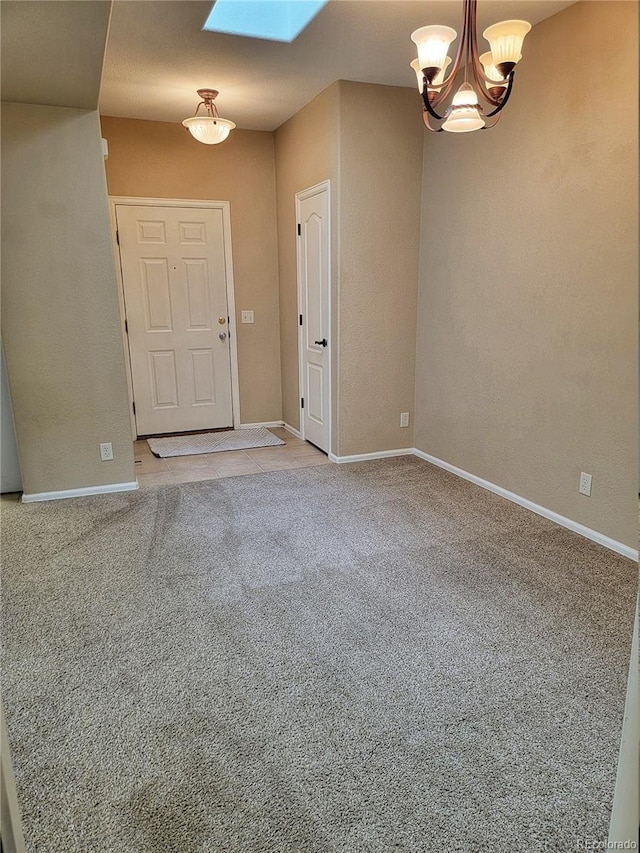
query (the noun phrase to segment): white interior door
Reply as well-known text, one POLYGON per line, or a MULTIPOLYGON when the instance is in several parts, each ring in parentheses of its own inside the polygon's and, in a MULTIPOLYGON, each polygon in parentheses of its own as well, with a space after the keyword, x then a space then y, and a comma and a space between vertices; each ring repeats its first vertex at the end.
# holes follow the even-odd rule
POLYGON ((229 427, 233 426, 231 372, 223 210, 217 209, 147 206, 117 204, 115 208, 122 272, 137 434, 144 435, 229 427))
POLYGON ((330 258, 329 183, 325 182, 295 195, 298 227, 298 278, 300 325, 299 332, 301 407, 301 435, 327 453, 330 449, 331 373, 330 258))

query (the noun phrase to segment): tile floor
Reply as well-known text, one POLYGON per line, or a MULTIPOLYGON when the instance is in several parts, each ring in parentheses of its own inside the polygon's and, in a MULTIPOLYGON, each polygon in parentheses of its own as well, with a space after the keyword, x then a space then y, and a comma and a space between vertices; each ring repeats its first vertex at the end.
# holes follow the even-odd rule
POLYGON ((152 454, 145 439, 134 442, 135 471, 140 488, 220 478, 271 471, 330 464, 327 456, 312 445, 295 437, 283 428, 270 428, 272 432, 286 442, 283 446, 260 448, 237 451, 229 451, 161 459, 152 454))

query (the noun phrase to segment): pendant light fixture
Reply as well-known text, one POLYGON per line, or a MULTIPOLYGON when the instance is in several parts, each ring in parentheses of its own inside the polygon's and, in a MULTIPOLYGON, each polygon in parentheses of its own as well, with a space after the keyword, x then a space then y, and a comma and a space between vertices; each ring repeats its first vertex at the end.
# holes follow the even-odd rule
POLYGON ((219 93, 212 89, 198 89, 197 93, 201 100, 196 109, 194 116, 183 120, 182 124, 186 127, 195 139, 205 144, 211 145, 223 142, 236 126, 234 122, 220 117, 214 100, 219 93), (207 114, 199 117, 198 112, 203 105, 207 114))
POLYGON ((451 44, 458 35, 451 27, 435 25, 423 27, 413 32, 411 38, 417 46, 419 58, 411 63, 423 101, 423 119, 429 131, 462 133, 494 127, 510 96, 513 84, 515 66, 522 57, 521 51, 524 38, 531 28, 529 22, 518 20, 503 21, 487 28, 483 33, 491 49, 479 56, 476 30, 477 0, 463 0, 463 14, 462 31, 456 55, 453 60, 447 55, 451 44), (448 99, 453 89, 457 74, 464 66, 464 80, 455 93, 449 107, 441 115, 436 109, 448 99), (486 114, 481 101, 489 106, 486 114))

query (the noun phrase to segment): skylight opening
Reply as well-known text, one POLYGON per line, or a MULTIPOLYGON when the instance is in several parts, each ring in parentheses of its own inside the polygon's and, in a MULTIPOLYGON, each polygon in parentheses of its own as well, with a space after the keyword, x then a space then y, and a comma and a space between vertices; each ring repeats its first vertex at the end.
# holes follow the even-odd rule
POLYGON ((203 28, 210 31, 268 40, 291 43, 308 25, 329 0, 216 0, 203 28))

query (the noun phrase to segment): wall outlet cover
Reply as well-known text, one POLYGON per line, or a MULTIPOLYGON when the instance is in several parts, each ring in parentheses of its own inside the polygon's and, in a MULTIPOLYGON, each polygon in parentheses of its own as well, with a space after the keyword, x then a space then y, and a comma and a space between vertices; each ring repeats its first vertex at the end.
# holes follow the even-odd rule
POLYGON ((408 427, 409 425, 410 420, 410 416, 409 412, 404 412, 400 414, 400 426, 403 427, 408 427))
POLYGON ((592 475, 581 471, 579 483, 579 490, 580 494, 587 496, 591 496, 592 486, 592 475))
POLYGON ((110 461, 114 459, 113 451, 111 443, 100 443, 100 453, 101 461, 110 461))

